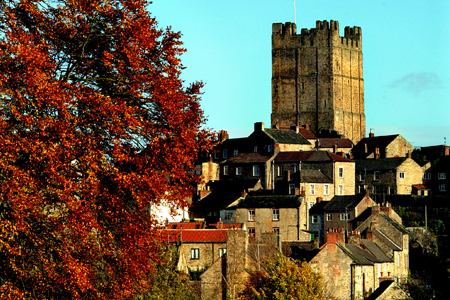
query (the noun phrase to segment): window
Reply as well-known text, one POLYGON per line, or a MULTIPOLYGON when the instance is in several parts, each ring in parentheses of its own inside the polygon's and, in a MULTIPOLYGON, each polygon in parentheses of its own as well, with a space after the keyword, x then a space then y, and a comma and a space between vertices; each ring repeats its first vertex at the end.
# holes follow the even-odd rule
POLYGON ((423 179, 427 179, 427 174, 425 171, 423 174, 423 179))
POLYGON ((242 175, 242 168, 241 167, 237 167, 236 170, 236 175, 242 175))
POLYGON ((214 159, 218 159, 219 158, 219 154, 220 153, 216 152, 214 154, 214 159))
POLYGON ((273 232, 279 234, 280 232, 279 227, 273 227, 273 232))
POLYGON ((202 173, 202 166, 200 165, 196 165, 195 172, 196 175, 201 175, 202 173))
POLYGON ((350 213, 342 213, 340 214, 340 218, 341 222, 343 220, 350 220, 350 213))
POLYGON ((314 206, 316 202, 312 201, 310 201, 309 204, 309 209, 310 209, 314 206))
POLYGON ((226 255, 227 249, 226 248, 219 248, 219 257, 222 257, 225 253, 226 255))
POLYGON ((314 184, 310 184, 310 195, 315 195, 315 185, 314 184))
POLYGON ((233 212, 229 211, 225 211, 225 214, 224 219, 227 220, 232 220, 233 218, 233 212))
POLYGON ((293 173, 296 173, 298 170, 298 166, 297 165, 293 165, 293 173))
POLYGON ((282 166, 278 166, 277 169, 277 174, 278 176, 282 176, 282 166))
POLYGON ((395 195, 395 187, 391 186, 389 188, 389 194, 393 195, 394 193, 395 195))
POLYGON ((269 153, 273 152, 273 145, 268 145, 268 151, 269 153))
POLYGON ((329 184, 325 184, 324 187, 324 195, 329 195, 329 184))
POLYGON ((289 194, 291 195, 295 194, 295 184, 289 184, 289 194))
POLYGON ((328 221, 332 221, 332 214, 331 213, 327 213, 326 216, 326 220, 328 221))
POLYGON ((226 164, 223 168, 223 173, 224 175, 228 175, 228 167, 226 164))
POLYGON ((254 237, 255 235, 255 228, 254 227, 250 227, 249 229, 248 227, 248 233, 250 237, 254 237))
POLYGON ((338 188, 338 195, 344 195, 344 186, 343 185, 339 185, 338 188))
POLYGON ((365 190, 364 185, 359 185, 359 193, 361 194, 365 193, 365 190))
POLYGON ((379 180, 380 178, 380 172, 379 171, 375 171, 374 174, 374 180, 379 180))
POLYGON ((364 181, 365 179, 365 172, 361 171, 360 174, 360 181, 364 181))
POLYGON ((278 221, 279 219, 279 209, 277 208, 273 208, 272 211, 272 220, 274 221, 278 221))
POLYGON ((191 259, 199 259, 199 248, 191 248, 191 259))
POLYGON ((258 146, 254 146, 254 153, 257 153, 258 151, 258 146))
POLYGON ((446 185, 444 184, 439 184, 439 191, 443 192, 446 191, 446 185))
POLYGON ((446 178, 446 173, 438 173, 438 180, 445 180, 446 178))
POLYGON ((344 168, 343 167, 339 167, 339 178, 343 178, 344 176, 344 168))
POLYGON ((313 221, 310 221, 314 224, 318 223, 318 215, 312 215, 312 219, 311 220, 313 221))
POLYGON ((429 176, 427 176, 430 181, 431 177, 431 173, 426 174, 429 176))
POLYGON ((228 154, 228 150, 227 149, 223 149, 223 158, 227 158, 228 154))
POLYGON ((253 165, 253 176, 259 176, 259 166, 257 165, 253 165))
POLYGON ((255 214, 255 210, 253 209, 249 209, 248 212, 248 221, 254 221, 255 214))
POLYGON ((405 177, 405 172, 399 172, 399 177, 400 179, 404 179, 405 177))
POLYGON ((381 192, 381 186, 379 185, 374 185, 373 188, 373 192, 376 194, 380 194, 381 192))
POLYGON ((238 154, 239 152, 236 148, 233 152, 233 156, 239 155, 238 154))

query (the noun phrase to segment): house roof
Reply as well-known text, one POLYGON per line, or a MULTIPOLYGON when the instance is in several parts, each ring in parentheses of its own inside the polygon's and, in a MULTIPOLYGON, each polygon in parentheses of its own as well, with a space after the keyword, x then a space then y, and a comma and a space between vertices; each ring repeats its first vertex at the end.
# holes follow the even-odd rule
POLYGON ((203 228, 203 222, 170 222, 166 227, 166 229, 199 229, 203 228))
POLYGON ((333 183, 332 179, 328 178, 323 172, 319 170, 305 169, 301 171, 301 182, 308 183, 333 183))
POLYGON ((395 283, 393 280, 385 280, 381 282, 380 281, 379 287, 371 294, 370 294, 368 298, 365 299, 370 300, 375 300, 379 298, 384 293, 388 290, 388 288, 396 284, 395 283))
MULTIPOLYGON (((241 229, 243 228, 243 224, 241 223, 222 223, 222 229, 241 229)), ((218 224, 216 223, 212 223, 214 224, 208 224, 206 227, 206 229, 218 229, 218 224)))
POLYGON ((376 244, 369 240, 361 239, 361 244, 365 247, 361 249, 360 245, 348 244, 343 245, 343 244, 338 243, 338 246, 351 258, 358 264, 365 265, 373 265, 374 263, 391 262, 393 260, 386 256, 380 248, 376 244))
POLYGON ((391 135, 362 138, 353 148, 352 151, 355 155, 361 156, 366 156, 370 154, 371 153, 375 151, 375 148, 379 148, 381 150, 379 151, 384 150, 387 146, 399 136, 401 136, 399 134, 395 135, 391 135), (365 149, 367 143, 367 148, 368 152, 367 155, 365 155, 365 149))
POLYGON ((393 170, 398 168, 404 161, 408 159, 407 157, 394 157, 390 158, 368 159, 359 159, 355 160, 355 170, 358 171, 374 171, 393 170))
POLYGON ((334 196, 330 202, 324 207, 324 210, 328 211, 335 210, 339 210, 339 211, 347 209, 351 210, 355 208, 365 197, 365 195, 352 195, 334 196))
POLYGON ((392 259, 387 256, 377 244, 369 240, 365 239, 361 239, 361 242, 367 250, 371 252, 371 254, 378 260, 373 262, 392 262, 392 259))
POLYGON ((183 241, 181 242, 194 243, 196 242, 201 243, 206 243, 210 242, 221 243, 226 243, 227 239, 227 230, 215 229, 192 229, 190 230, 163 230, 162 234, 163 240, 170 242, 183 241))
POLYGON ((299 133, 304 137, 307 139, 316 139, 317 137, 309 130, 303 127, 299 127, 299 133))
POLYGON ((393 241, 389 238, 377 228, 375 227, 373 230, 373 234, 385 245, 394 251, 401 251, 402 249, 403 248, 399 245, 398 245, 393 241))
POLYGON ((330 161, 347 162, 351 162, 353 161, 344 157, 331 153, 327 151, 288 151, 284 152, 279 152, 275 158, 275 163, 292 162, 300 162, 298 161, 307 162, 326 162, 330 161))
POLYGON ((271 156, 262 155, 259 153, 239 153, 239 154, 226 160, 225 164, 235 164, 256 163, 264 163, 268 161, 273 157, 271 156))
POLYGON ((239 203, 238 207, 241 208, 298 208, 302 201, 302 197, 295 195, 247 195, 244 200, 239 203))
POLYGON ((333 148, 335 144, 338 148, 353 148, 354 144, 353 143, 350 139, 344 138, 319 138, 320 146, 322 148, 333 148))
POLYGON ((315 204, 310 208, 309 213, 310 215, 315 214, 323 214, 323 208, 330 202, 328 201, 322 201, 315 204))
POLYGON ((379 215, 385 219, 386 219, 386 221, 392 225, 398 230, 404 234, 408 234, 409 233, 405 227, 396 221, 387 214, 383 212, 384 213, 380 212, 379 215))
POLYGON ((303 135, 296 132, 297 131, 282 129, 277 129, 267 128, 269 129, 264 129, 264 132, 276 142, 274 143, 285 144, 296 144, 311 145, 311 144, 303 135))

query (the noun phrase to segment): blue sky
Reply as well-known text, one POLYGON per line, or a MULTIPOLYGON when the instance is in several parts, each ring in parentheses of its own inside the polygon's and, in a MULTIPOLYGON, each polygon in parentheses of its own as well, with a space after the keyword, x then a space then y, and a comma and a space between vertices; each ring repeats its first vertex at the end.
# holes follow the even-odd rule
MULTIPOLYGON (((362 28, 363 66, 364 72, 366 129, 373 129, 375 135, 400 134, 416 147, 443 144, 445 138, 450 139, 450 10, 450 1, 423 0, 407 1, 402 0, 390 1, 302 1, 296 0, 297 33, 303 28, 314 28, 316 20, 338 20, 342 37, 345 26, 358 26, 362 28)), ((251 133, 255 122, 264 122, 269 128, 271 109, 271 37, 272 23, 294 22, 294 0, 154 0, 149 9, 162 28, 171 26, 173 31, 181 31, 186 52, 182 57, 183 64, 186 68, 181 76, 186 82, 203 81, 205 85, 201 104, 207 118, 207 128, 228 130, 230 137, 244 137, 251 133)))

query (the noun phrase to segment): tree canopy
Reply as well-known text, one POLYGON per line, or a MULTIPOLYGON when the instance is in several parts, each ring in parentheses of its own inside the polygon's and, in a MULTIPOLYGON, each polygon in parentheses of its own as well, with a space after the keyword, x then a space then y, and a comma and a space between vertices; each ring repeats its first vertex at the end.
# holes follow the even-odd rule
POLYGON ((247 282, 244 290, 241 295, 242 299, 247 299, 264 300, 268 299, 273 300, 318 300, 323 299, 322 294, 322 287, 321 276, 312 270, 306 262, 298 263, 292 259, 277 253, 274 258, 269 259, 266 263, 265 272, 258 271, 252 274, 247 282))
POLYGON ((202 83, 198 82, 185 86, 180 77, 183 67, 179 57, 185 50, 181 47, 180 34, 167 29, 159 29, 156 21, 149 12, 149 2, 144 0, 1 0, 0 6, 0 297, 48 299, 123 299, 132 297, 140 288, 149 288, 146 276, 154 270, 148 261, 157 259, 158 238, 154 219, 149 211, 151 206, 168 200, 172 207, 183 206, 199 178, 192 172, 197 152, 209 148, 210 132, 200 129, 205 120, 199 104, 202 83))

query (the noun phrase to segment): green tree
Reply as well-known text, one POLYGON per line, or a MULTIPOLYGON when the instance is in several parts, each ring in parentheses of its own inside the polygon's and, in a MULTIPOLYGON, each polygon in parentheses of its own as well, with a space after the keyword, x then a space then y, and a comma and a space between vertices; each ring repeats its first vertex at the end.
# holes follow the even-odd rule
POLYGON ((306 262, 299 263, 290 258, 278 254, 271 259, 267 260, 265 268, 265 272, 257 272, 253 273, 246 284, 245 288, 240 296, 243 299, 254 299, 261 300, 265 299, 276 300, 288 299, 297 300, 316 300, 323 299, 322 292, 323 287, 320 274, 315 273, 306 262))

